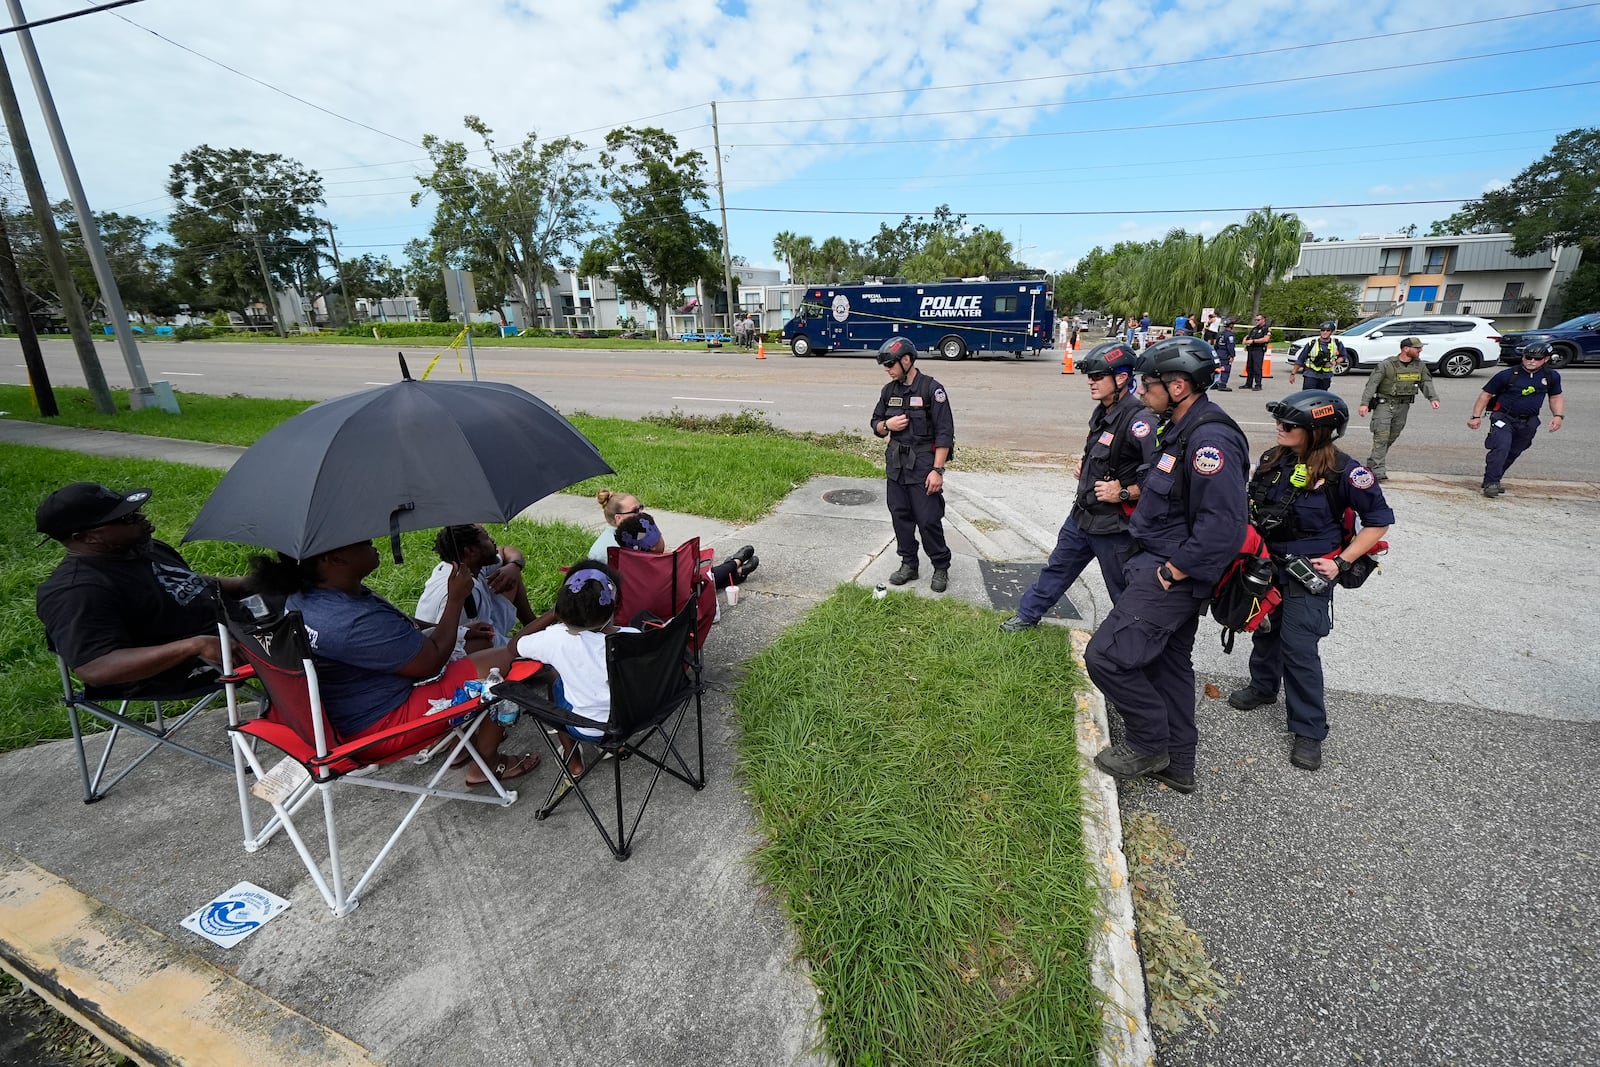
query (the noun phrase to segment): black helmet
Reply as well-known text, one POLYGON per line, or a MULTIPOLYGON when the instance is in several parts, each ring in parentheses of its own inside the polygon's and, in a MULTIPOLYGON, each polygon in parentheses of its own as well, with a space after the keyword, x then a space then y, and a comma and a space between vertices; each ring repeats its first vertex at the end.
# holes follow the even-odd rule
POLYGON ((1139 357, 1127 344, 1117 341, 1108 341, 1097 345, 1088 352, 1078 364, 1084 374, 1118 373, 1134 373, 1139 357))
POLYGON ((1280 400, 1265 405, 1267 411, 1277 420, 1285 424, 1310 430, 1317 427, 1332 428, 1334 440, 1342 436, 1349 420, 1349 409, 1346 401, 1331 391, 1312 389, 1294 392, 1280 400))
POLYGON ((917 355, 917 349, 913 342, 903 336, 897 336, 886 340, 880 347, 877 354, 877 360, 881 365, 886 366, 897 363, 901 357, 908 355, 915 359, 917 355))
POLYGON ((1138 369, 1141 374, 1183 373, 1187 376, 1196 392, 1204 392, 1212 383, 1217 361, 1214 347, 1195 336, 1177 336, 1158 342, 1147 349, 1138 369))
POLYGON ((1327 331, 1331 332, 1337 328, 1337 325, 1333 320, 1321 322, 1319 329, 1323 331, 1327 331))
POLYGON ((1518 350, 1520 356, 1524 358, 1531 357, 1539 359, 1546 359, 1554 357, 1554 348, 1548 341, 1534 341, 1521 345, 1518 350))

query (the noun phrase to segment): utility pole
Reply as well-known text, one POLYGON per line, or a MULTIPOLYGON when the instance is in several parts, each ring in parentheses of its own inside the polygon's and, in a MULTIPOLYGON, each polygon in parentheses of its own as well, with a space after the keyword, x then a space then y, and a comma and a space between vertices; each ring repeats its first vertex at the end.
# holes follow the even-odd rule
POLYGON ((0 289, 13 312, 35 402, 41 415, 47 417, 57 417, 60 412, 42 356, 31 314, 27 306, 25 291, 16 265, 12 247, 3 217, 0 215, 0 289))
POLYGON ((31 210, 36 220, 43 250, 91 398, 99 414, 114 415, 116 408, 98 357, 78 289, 70 271, 55 223, 4 57, 0 51, 0 105, 31 210))
POLYGON ((340 289, 345 305, 347 323, 353 321, 353 305, 350 301, 345 276, 342 270, 333 227, 331 220, 325 220, 329 236, 332 256, 339 278, 340 289))
MULTIPOLYGON (((26 29, 17 29, 15 33, 29 71, 60 167, 78 218, 81 234, 113 326, 114 336, 122 352, 131 381, 130 408, 138 409, 153 403, 154 397, 128 319, 115 278, 112 273, 80 180, 30 32, 26 29)), ((19 0, 6 0, 14 25, 21 28, 27 21, 19 0)))
POLYGON ((711 108, 716 164, 717 186, 721 223, 726 297, 728 305, 728 331, 732 333, 734 317, 734 291, 732 283, 731 261, 722 169, 722 158, 717 118, 716 102, 712 101, 711 108))

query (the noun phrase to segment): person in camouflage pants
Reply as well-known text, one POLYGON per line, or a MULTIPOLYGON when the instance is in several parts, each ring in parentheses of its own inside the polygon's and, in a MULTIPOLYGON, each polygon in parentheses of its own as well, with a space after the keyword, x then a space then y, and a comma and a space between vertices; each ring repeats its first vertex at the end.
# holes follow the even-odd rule
POLYGON ((1401 340, 1399 353, 1383 362, 1369 377, 1363 393, 1359 414, 1364 418, 1371 412, 1372 448, 1366 464, 1381 481, 1387 480, 1386 462, 1388 451, 1405 427, 1410 408, 1420 390, 1436 411, 1441 406, 1429 371, 1421 359, 1421 340, 1415 336, 1401 340))

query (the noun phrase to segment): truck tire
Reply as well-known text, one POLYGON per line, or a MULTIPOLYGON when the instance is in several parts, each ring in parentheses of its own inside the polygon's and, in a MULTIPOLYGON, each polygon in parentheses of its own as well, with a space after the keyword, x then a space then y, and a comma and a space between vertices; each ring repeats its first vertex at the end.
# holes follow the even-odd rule
POLYGON ((812 346, 809 338, 804 335, 796 335, 791 342, 791 349, 794 355, 798 357, 804 357, 809 356, 812 352, 812 346))
POLYGON ((955 361, 965 359, 968 353, 966 344, 959 336, 950 335, 940 341, 938 345, 939 352, 945 359, 955 361))

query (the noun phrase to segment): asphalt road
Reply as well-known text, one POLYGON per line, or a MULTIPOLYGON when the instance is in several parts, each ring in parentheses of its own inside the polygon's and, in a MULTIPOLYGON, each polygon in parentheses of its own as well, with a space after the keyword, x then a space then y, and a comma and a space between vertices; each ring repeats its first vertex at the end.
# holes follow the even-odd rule
MULTIPOLYGON (((478 348, 479 377, 521 385, 563 411, 631 418, 675 408, 701 415, 755 408, 784 428, 825 432, 847 429, 864 432, 883 376, 868 354, 799 358, 774 345, 764 361, 743 350, 681 347, 658 351, 478 348)), ((148 342, 141 346, 147 375, 185 392, 326 399, 397 379, 396 350, 403 351, 417 376, 440 349, 430 344, 390 347, 148 342)), ((927 360, 922 367, 946 386, 955 407, 958 444, 1039 453, 1069 453, 1079 450, 1090 406, 1085 378, 1062 376, 1059 355, 1023 359, 927 360)), ((1482 475, 1482 434, 1466 430, 1465 419, 1489 372, 1481 371, 1470 379, 1437 381, 1444 406, 1438 413, 1420 404, 1390 458, 1391 469, 1428 474, 1482 475)), ((1593 480, 1600 443, 1600 371, 1577 369, 1563 375, 1572 419, 1558 434, 1541 433, 1539 442, 1514 468, 1513 479, 1593 480)), ((1261 405, 1291 391, 1281 365, 1262 393, 1215 393, 1247 430, 1257 450, 1270 445, 1272 424, 1261 405)), ((70 342, 45 341, 46 363, 56 384, 82 385, 82 377, 70 342)), ((0 339, 0 382, 27 382, 17 341, 0 339)), ((130 381, 116 347, 105 342, 96 345, 109 382, 121 387, 130 381)), ((1371 438, 1356 417, 1345 450, 1363 459, 1371 438)), ((1357 407, 1365 376, 1336 378, 1335 390, 1357 407)), ((433 374, 461 374, 449 355, 433 374)))

